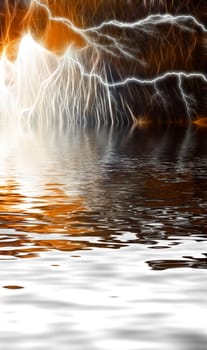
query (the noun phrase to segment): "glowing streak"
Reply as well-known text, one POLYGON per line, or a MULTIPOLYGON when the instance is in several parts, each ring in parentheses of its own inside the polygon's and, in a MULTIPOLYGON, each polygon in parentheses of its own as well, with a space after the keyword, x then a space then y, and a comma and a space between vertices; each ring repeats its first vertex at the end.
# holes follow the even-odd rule
POLYGON ((38 0, 33 0, 37 5, 43 8, 47 11, 49 19, 52 21, 56 21, 61 22, 68 26, 73 30, 78 33, 84 33, 96 31, 100 30, 107 26, 113 26, 121 28, 131 28, 133 29, 140 26, 144 26, 148 24, 174 23, 176 24, 180 21, 191 21, 199 27, 204 31, 207 32, 207 28, 201 23, 192 15, 180 15, 174 16, 170 14, 163 14, 165 15, 157 14, 149 15, 145 18, 134 22, 122 22, 117 20, 113 20, 105 21, 100 24, 99 25, 87 28, 79 28, 74 25, 71 20, 63 17, 57 17, 53 16, 51 11, 47 5, 43 4, 38 0))
MULTIPOLYGON (((154 86, 155 92, 161 96, 156 85, 159 82, 171 77, 177 78, 179 91, 189 117, 191 113, 190 101, 193 99, 185 93, 182 83, 184 79, 200 79, 206 83, 207 77, 200 72, 168 71, 151 78, 141 78, 135 75, 129 76, 125 78, 110 82, 108 81, 104 63, 100 63, 100 55, 103 50, 111 55, 124 57, 135 60, 144 66, 145 62, 136 57, 115 36, 100 32, 107 27, 115 27, 119 29, 129 29, 138 30, 150 33, 149 26, 153 26, 168 23, 187 30, 191 29, 183 23, 191 22, 203 31, 207 31, 206 27, 191 15, 183 15, 173 16, 169 14, 159 14, 149 15, 145 18, 132 22, 123 22, 116 20, 105 21, 98 25, 87 28, 80 28, 74 25, 70 19, 53 15, 49 7, 38 0, 31 1, 46 11, 49 20, 62 24, 82 37, 87 45, 83 48, 75 51, 71 47, 60 57, 47 51, 39 45, 28 35, 22 39, 17 59, 13 66, 8 63, 4 56, 0 59, 0 68, 1 74, 0 87, 9 101, 10 95, 14 96, 12 113, 16 108, 20 116, 29 115, 28 122, 37 114, 42 122, 46 114, 58 115, 60 123, 64 123, 64 114, 67 114, 68 120, 74 122, 87 123, 88 115, 95 111, 96 122, 99 126, 101 122, 107 123, 107 112, 109 111, 111 124, 113 123, 115 114, 113 108, 117 104, 113 97, 113 92, 116 88, 128 86, 129 84, 150 85, 154 86), (93 50, 92 58, 93 62, 92 68, 86 69, 85 64, 88 48, 93 50), (8 66, 13 75, 6 80, 5 76, 8 66), (102 44, 96 41, 96 38, 108 40, 109 44, 102 44), (25 61, 31 58, 25 71, 25 61)), ((124 106, 128 109, 130 118, 135 119, 131 109, 126 102, 124 106)), ((6 107, 2 110, 5 114, 6 107)))
MULTIPOLYGON (((179 26, 180 22, 186 21, 191 21, 205 32, 207 32, 207 28, 194 17, 191 15, 180 15, 174 16, 170 14, 163 14, 165 15, 158 14, 148 15, 146 18, 138 20, 134 22, 123 22, 113 19, 114 20, 105 21, 98 25, 87 28, 80 28, 74 25, 70 19, 63 17, 53 15, 49 7, 38 0, 33 0, 34 3, 40 7, 41 7, 48 13, 48 20, 64 24, 68 28, 81 36, 85 41, 87 43, 92 46, 114 55, 113 47, 111 51, 104 45, 98 44, 87 35, 85 34, 91 34, 95 33, 99 37, 104 37, 111 41, 114 46, 120 53, 129 58, 136 58, 128 52, 127 49, 122 46, 117 39, 110 35, 104 34, 99 32, 102 28, 113 26, 120 29, 135 29, 139 28, 143 31, 149 32, 149 30, 144 28, 149 25, 154 25, 170 23, 179 26)), ((180 24, 180 26, 188 30, 190 29, 188 27, 184 27, 183 23, 180 24)), ((144 63, 141 60, 138 61, 142 64, 144 63)))
MULTIPOLYGON (((37 5, 43 7, 47 12, 50 20, 60 22, 64 24, 77 33, 83 36, 84 39, 91 44, 93 42, 84 34, 94 32, 100 36, 105 37, 110 40, 111 40, 114 45, 122 54, 127 56, 130 58, 134 58, 131 54, 126 51, 118 42, 115 38, 110 35, 103 34, 98 32, 105 27, 112 26, 120 28, 131 29, 135 29, 139 27, 144 27, 148 25, 154 25, 166 23, 172 23, 179 26, 180 21, 183 27, 183 21, 188 22, 192 22, 205 32, 207 32, 207 28, 194 17, 191 15, 183 15, 173 16, 169 14, 163 14, 165 15, 157 14, 149 15, 145 18, 131 23, 129 22, 122 22, 117 20, 113 20, 105 21, 100 24, 99 25, 87 28, 79 28, 74 25, 71 20, 63 17, 55 17, 53 16, 49 7, 42 3, 38 0, 33 0, 37 5)), ((182 85, 182 78, 197 78, 202 79, 207 82, 205 75, 200 73, 174 72, 176 71, 165 73, 152 79, 141 79, 137 77, 132 76, 120 81, 110 83, 104 80, 99 74, 95 73, 89 73, 85 72, 84 68, 79 61, 72 61, 79 66, 82 75, 90 78, 94 78, 99 80, 102 85, 108 88, 112 88, 116 87, 123 86, 129 83, 148 84, 154 84, 166 78, 173 76, 177 77, 179 82, 179 88, 188 113, 189 115, 189 109, 186 96, 183 90, 182 85)), ((95 47, 98 44, 93 43, 95 47)))
POLYGON ((128 29, 130 28, 135 29, 133 28, 149 25, 155 24, 170 23, 177 24, 181 21, 191 21, 199 27, 204 31, 207 32, 207 28, 194 17, 191 15, 180 15, 174 16, 170 14, 163 14, 165 15, 157 14, 152 14, 154 15, 149 15, 145 18, 134 22, 123 22, 116 20, 112 20, 104 22, 103 21, 100 25, 80 30, 84 32, 96 31, 102 29, 107 26, 113 26, 128 29))
POLYGON ((110 83, 106 81, 99 75, 95 73, 87 73, 84 71, 84 67, 77 61, 75 61, 72 59, 74 63, 78 65, 83 76, 87 76, 89 78, 94 78, 100 81, 102 85, 109 88, 113 88, 123 86, 130 83, 144 84, 146 85, 151 84, 149 85, 154 84, 169 77, 178 77, 180 81, 181 77, 188 78, 198 78, 203 80, 207 83, 207 77, 203 74, 194 72, 196 73, 177 72, 175 71, 171 72, 167 72, 162 75, 156 77, 152 79, 141 79, 133 76, 131 77, 127 77, 126 79, 110 83))
POLYGON ((182 80, 180 75, 178 78, 179 83, 178 84, 181 95, 184 102, 184 103, 186 110, 188 116, 190 116, 190 109, 189 100, 189 96, 187 96, 182 86, 182 80))

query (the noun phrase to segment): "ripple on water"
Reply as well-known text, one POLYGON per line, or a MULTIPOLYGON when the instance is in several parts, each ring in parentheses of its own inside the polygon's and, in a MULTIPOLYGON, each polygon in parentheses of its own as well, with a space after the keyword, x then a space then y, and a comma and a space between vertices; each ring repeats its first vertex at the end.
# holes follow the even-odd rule
POLYGON ((207 339, 205 306, 207 302, 206 293, 207 240, 206 205, 207 184, 205 180, 207 171, 205 135, 195 128, 179 131, 174 128, 157 132, 150 129, 136 129, 129 133, 125 130, 95 131, 91 130, 49 131, 41 134, 29 129, 27 135, 16 130, 15 147, 10 144, 9 137, 0 138, 6 142, 7 156, 1 157, 0 170, 0 248, 2 313, 0 342, 4 350, 19 349, 57 349, 88 350, 138 350, 171 350, 206 350, 207 339))

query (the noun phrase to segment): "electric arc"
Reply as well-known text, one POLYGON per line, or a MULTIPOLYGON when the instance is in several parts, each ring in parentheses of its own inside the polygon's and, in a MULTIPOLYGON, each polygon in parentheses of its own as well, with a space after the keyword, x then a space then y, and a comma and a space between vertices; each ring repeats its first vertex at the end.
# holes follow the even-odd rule
POLYGON ((66 123, 102 125, 132 123, 142 118, 153 120, 174 121, 184 120, 189 121, 206 116, 206 105, 207 79, 205 72, 207 38, 203 5, 203 1, 183 1, 181 6, 177 1, 143 1, 76 0, 15 0, 4 0, 0 7, 0 89, 2 99, 0 109, 1 121, 17 120, 17 122, 29 124, 34 123, 50 125, 57 122, 60 126, 66 123))

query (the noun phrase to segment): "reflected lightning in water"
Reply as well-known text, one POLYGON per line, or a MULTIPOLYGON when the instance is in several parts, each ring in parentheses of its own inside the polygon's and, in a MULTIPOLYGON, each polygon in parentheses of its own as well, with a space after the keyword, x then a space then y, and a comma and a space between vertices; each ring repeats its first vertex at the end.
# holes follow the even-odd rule
POLYGON ((57 129, 11 129, 7 127, 1 129, 1 147, 5 151, 0 163, 0 182, 1 258, 31 258, 55 250, 61 252, 79 251, 88 249, 109 248, 118 249, 133 245, 145 245, 149 248, 158 251, 163 250, 164 260, 148 262, 153 269, 173 267, 205 267, 205 260, 195 262, 185 258, 180 262, 180 256, 168 263, 170 251, 190 240, 194 242, 206 242, 205 219, 206 206, 205 197, 207 190, 205 180, 205 153, 206 148, 204 130, 196 127, 168 129, 162 128, 155 133, 154 128, 149 125, 141 125, 130 130, 108 129, 93 130, 89 128, 71 128, 61 132, 57 129), (177 140, 174 144, 175 135, 177 140))

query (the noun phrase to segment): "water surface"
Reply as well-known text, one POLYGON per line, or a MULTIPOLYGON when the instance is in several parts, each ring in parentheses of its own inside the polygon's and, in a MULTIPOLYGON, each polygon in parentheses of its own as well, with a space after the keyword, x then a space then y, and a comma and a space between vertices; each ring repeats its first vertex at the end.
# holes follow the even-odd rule
POLYGON ((0 233, 1 296, 0 343, 3 350, 20 349, 123 350, 196 350, 206 349, 207 337, 207 318, 205 310, 207 305, 207 281, 206 277, 207 257, 206 243, 207 239, 207 145, 206 130, 193 127, 183 128, 174 128, 102 129, 98 130, 75 128, 61 130, 47 129, 38 130, 2 127, 0 134, 0 233))

